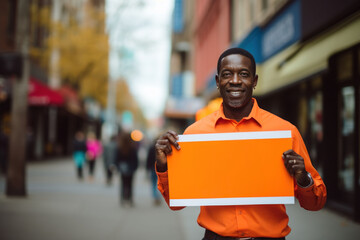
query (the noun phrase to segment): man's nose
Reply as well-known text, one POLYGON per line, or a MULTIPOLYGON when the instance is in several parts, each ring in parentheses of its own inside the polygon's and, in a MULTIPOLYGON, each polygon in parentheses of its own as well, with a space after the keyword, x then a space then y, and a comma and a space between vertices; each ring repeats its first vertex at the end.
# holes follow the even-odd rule
POLYGON ((234 74, 232 80, 231 78, 231 83, 236 84, 241 84, 242 83, 242 79, 241 78, 238 74, 234 74))

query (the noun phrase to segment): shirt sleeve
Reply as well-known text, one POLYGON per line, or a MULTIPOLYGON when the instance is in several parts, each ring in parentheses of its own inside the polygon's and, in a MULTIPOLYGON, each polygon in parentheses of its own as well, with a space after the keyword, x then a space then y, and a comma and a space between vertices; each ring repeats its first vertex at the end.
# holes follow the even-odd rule
POLYGON ((168 172, 158 172, 155 165, 155 168, 158 179, 158 185, 157 183, 158 189, 162 195, 170 209, 173 210, 180 210, 184 208, 185 207, 170 207, 169 202, 169 194, 168 177, 168 172))
POLYGON ((293 141, 293 150, 297 153, 303 157, 306 169, 310 174, 313 180, 313 184, 306 188, 301 187, 297 185, 294 179, 295 189, 295 196, 299 201, 300 205, 305 209, 309 210, 314 211, 320 210, 326 204, 327 193, 325 185, 322 179, 319 174, 313 166, 310 159, 308 152, 301 136, 298 130, 296 128, 292 131, 293 137, 292 135, 293 141))

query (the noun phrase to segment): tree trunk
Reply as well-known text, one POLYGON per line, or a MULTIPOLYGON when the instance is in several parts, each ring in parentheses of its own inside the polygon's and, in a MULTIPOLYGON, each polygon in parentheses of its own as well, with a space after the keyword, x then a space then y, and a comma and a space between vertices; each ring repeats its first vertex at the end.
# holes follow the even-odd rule
POLYGON ((29 25, 30 19, 29 12, 30 8, 28 0, 18 0, 17 3, 16 39, 16 51, 21 53, 23 61, 23 67, 22 76, 17 77, 12 79, 12 95, 11 118, 11 127, 9 153, 9 162, 7 172, 6 195, 11 196, 26 196, 25 161, 27 127, 27 107, 28 85, 30 68, 28 55, 29 35, 29 25))

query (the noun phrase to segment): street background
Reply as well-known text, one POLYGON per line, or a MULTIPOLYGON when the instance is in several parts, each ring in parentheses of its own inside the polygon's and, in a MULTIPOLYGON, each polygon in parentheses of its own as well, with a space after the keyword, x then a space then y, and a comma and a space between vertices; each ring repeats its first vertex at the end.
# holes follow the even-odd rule
MULTIPOLYGON (((135 206, 122 208, 119 203, 118 192, 118 179, 116 175, 112 186, 106 186, 101 159, 98 159, 95 178, 92 183, 86 178, 82 181, 77 180, 73 163, 70 158, 60 158, 47 161, 32 162, 28 164, 28 196, 24 198, 5 197, 4 193, 5 181, 3 174, 0 178, 0 240, 13 240, 32 239, 41 240, 50 239, 95 240, 99 239, 106 240, 120 239, 125 240, 151 239, 158 240, 192 240, 201 239, 203 235, 203 229, 197 225, 196 219, 199 211, 199 207, 189 207, 179 211, 171 211, 164 202, 159 206, 154 206, 151 194, 151 185, 146 173, 145 168, 141 167, 136 173, 134 189, 134 196, 135 206)), ((360 225, 326 208, 316 212, 306 211, 296 204, 287 206, 292 232, 286 239, 291 240, 309 239, 313 240, 328 239, 342 239, 355 240, 360 238, 360 225)))
POLYGON ((333 0, 227 0, 220 1, 164 0, 4 0, 0 2, 0 240, 13 239, 201 239, 204 231, 195 223, 199 209, 191 207, 175 213, 164 204, 155 206, 151 197, 151 185, 144 168, 144 158, 141 167, 135 174, 135 208, 122 208, 119 203, 119 180, 117 176, 112 187, 105 184, 101 158, 98 159, 95 179, 91 182, 87 175, 81 183, 77 180, 72 158, 74 151, 74 137, 81 132, 94 143, 90 136, 95 136, 104 147, 109 145, 110 139, 130 134, 132 140, 142 149, 148 149, 159 135, 169 129, 182 133, 190 124, 219 109, 221 99, 215 80, 217 58, 224 50, 234 46, 247 49, 254 55, 259 82, 253 94, 260 107, 294 124, 302 135, 313 165, 325 182, 327 189, 327 205, 323 210, 316 212, 305 211, 297 204, 288 206, 292 231, 287 239, 360 239, 360 56, 360 0, 337 1, 333 0))

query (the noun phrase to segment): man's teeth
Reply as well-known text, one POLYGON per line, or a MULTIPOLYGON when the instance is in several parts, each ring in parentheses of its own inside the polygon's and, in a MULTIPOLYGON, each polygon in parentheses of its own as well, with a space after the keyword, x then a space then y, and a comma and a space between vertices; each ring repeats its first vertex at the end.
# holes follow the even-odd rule
POLYGON ((241 92, 239 91, 233 91, 235 92, 230 92, 231 95, 235 97, 240 96, 241 92))

